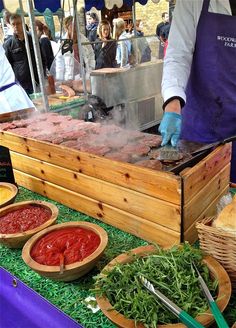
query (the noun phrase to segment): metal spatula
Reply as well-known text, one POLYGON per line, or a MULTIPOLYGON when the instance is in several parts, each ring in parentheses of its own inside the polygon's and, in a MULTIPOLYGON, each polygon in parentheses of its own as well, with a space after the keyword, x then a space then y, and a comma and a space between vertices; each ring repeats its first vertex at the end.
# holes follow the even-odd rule
POLYGON ((159 161, 174 162, 181 160, 183 158, 183 154, 181 153, 177 147, 174 147, 170 145, 166 145, 161 147, 157 150, 159 151, 159 156, 155 159, 161 160, 159 161))

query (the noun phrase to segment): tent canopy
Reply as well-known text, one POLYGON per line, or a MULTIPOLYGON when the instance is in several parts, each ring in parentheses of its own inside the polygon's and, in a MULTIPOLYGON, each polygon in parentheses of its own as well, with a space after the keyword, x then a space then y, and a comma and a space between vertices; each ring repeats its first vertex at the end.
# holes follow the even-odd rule
MULTIPOLYGON (((55 12, 59 9, 61 8, 61 1, 59 0, 34 0, 34 3, 35 9, 42 13, 48 8, 49 9, 53 12, 55 12)), ((7 8, 7 1, 5 0, 5 6, 4 4, 4 0, 0 0, 0 13, 3 9, 7 8)))
POLYGON ((44 12, 47 8, 51 10, 52 12, 56 12, 60 7, 61 9, 61 4, 60 0, 34 0, 35 9, 39 11, 40 12, 44 12))
MULTIPOLYGON (((85 10, 88 11, 93 7, 94 7, 99 10, 104 9, 102 8, 112 9, 114 6, 115 5, 119 8, 124 4, 128 4, 126 5, 132 6, 133 2, 133 0, 86 0, 85 3, 85 10)), ((145 5, 146 4, 148 0, 135 0, 135 2, 139 2, 140 4, 145 5)))
MULTIPOLYGON (((85 0, 85 10, 88 11, 93 7, 94 7, 99 10, 104 9, 102 8, 112 9, 115 5, 119 8, 124 4, 126 4, 130 6, 132 6, 133 2, 133 0, 85 0)), ((34 3, 35 9, 39 12, 43 13, 47 8, 54 12, 61 8, 61 0, 35 0, 33 1, 34 3)), ((6 7, 5 5, 4 7, 4 0, 0 0, 0 12, 5 8, 7 7, 7 1, 5 0, 6 7)), ((145 5, 146 4, 148 0, 135 0, 135 2, 139 2, 140 4, 145 5)), ((158 1, 156 0, 152 0, 156 2, 158 1)))

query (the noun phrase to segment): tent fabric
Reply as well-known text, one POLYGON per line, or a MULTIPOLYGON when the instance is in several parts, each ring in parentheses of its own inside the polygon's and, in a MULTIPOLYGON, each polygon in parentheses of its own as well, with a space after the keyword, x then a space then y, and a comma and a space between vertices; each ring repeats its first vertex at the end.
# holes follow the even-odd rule
MULTIPOLYGON (((51 10, 52 12, 56 12, 57 10, 61 8, 61 1, 59 0, 34 0, 35 9, 36 9, 41 13, 43 13, 47 8, 51 10)), ((0 12, 7 6, 7 1, 5 1, 5 4, 6 6, 4 6, 4 1, 2 0, 0 0, 0 12)))
POLYGON ((34 0, 35 9, 42 13, 43 12, 48 8, 49 9, 53 12, 55 12, 59 9, 61 8, 61 4, 60 0, 34 0))
MULTIPOLYGON (((111 9, 116 5, 118 6, 116 7, 121 7, 124 3, 130 6, 132 6, 133 2, 133 0, 85 0, 85 10, 88 11, 93 7, 94 7, 98 10, 100 10, 106 7, 106 8, 111 9)), ((61 1, 59 0, 34 0, 35 9, 37 9, 40 13, 44 12, 46 8, 50 9, 52 12, 56 12, 57 10, 61 8, 61 1)), ((5 8, 3 0, 0 0, 0 12, 5 8)), ((146 4, 148 0, 135 0, 135 2, 139 2, 140 4, 145 5, 146 4)))
MULTIPOLYGON (((100 10, 106 7, 106 8, 111 9, 115 6, 113 5, 117 5, 117 7, 121 7, 123 4, 124 3, 130 6, 132 6, 133 2, 133 0, 85 0, 85 10, 88 11, 93 7, 94 7, 98 10, 100 10)), ((148 0, 135 0, 135 2, 139 2, 140 4, 145 5, 146 4, 148 0)))
POLYGON ((4 9, 4 5, 3 0, 0 0, 0 12, 4 9))

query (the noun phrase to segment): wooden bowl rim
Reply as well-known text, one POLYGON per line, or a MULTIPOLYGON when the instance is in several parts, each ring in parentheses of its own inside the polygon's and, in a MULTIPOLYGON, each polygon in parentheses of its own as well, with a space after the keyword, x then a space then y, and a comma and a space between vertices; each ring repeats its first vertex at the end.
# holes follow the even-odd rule
MULTIPOLYGON (((230 299, 232 290, 231 283, 230 279, 226 271, 220 263, 216 261, 213 257, 209 256, 204 256, 203 261, 208 267, 213 276, 218 278, 218 275, 221 274, 219 281, 218 291, 217 298, 217 304, 221 312, 225 309, 230 299)), ((135 320, 125 318, 124 316, 115 310, 113 308, 107 297, 104 295, 102 296, 96 296, 97 303, 104 314, 115 324, 119 327, 128 328, 144 328, 143 324, 139 323, 135 326, 135 320)), ((124 253, 119 255, 106 265, 102 271, 106 276, 106 272, 111 270, 116 264, 120 263, 124 264, 130 262, 131 256, 129 255, 134 254, 143 256, 151 254, 155 249, 155 245, 148 245, 136 248, 124 253)), ((206 312, 197 316, 196 320, 202 324, 207 326, 213 322, 214 318, 209 308, 206 312)), ((186 326, 181 323, 174 324, 158 325, 158 328, 183 328, 186 326)))
POLYGON ((56 205, 53 204, 49 202, 44 201, 30 200, 32 201, 27 201, 19 202, 12 204, 0 209, 0 219, 1 221, 1 216, 7 213, 11 212, 12 208, 14 210, 15 207, 23 207, 26 205, 40 205, 43 207, 49 208, 51 212, 51 217, 45 222, 41 225, 33 229, 24 231, 24 232, 19 233, 5 234, 0 233, 0 239, 3 239, 7 241, 9 239, 24 237, 30 235, 34 234, 38 232, 52 224, 52 223, 56 221, 59 211, 56 205))
POLYGON ((54 230, 58 230, 69 227, 83 227, 96 233, 100 238, 100 243, 96 250, 91 254, 84 259, 85 260, 75 262, 71 264, 65 265, 64 271, 65 273, 70 270, 82 268, 93 261, 99 256, 100 256, 105 249, 107 245, 108 241, 108 236, 106 231, 101 227, 96 224, 84 221, 75 222, 71 221, 52 226, 40 231, 29 239, 25 244, 22 250, 22 257, 25 263, 33 269, 33 270, 48 273, 60 273, 60 266, 51 266, 39 264, 38 262, 34 261, 30 254, 31 249, 37 240, 44 235, 54 230))
POLYGON ((1 209, 9 204, 13 201, 16 196, 18 192, 18 187, 15 185, 11 183, 5 182, 0 182, 0 186, 6 187, 7 188, 11 190, 12 194, 10 198, 6 201, 4 203, 0 204, 0 209, 1 209))

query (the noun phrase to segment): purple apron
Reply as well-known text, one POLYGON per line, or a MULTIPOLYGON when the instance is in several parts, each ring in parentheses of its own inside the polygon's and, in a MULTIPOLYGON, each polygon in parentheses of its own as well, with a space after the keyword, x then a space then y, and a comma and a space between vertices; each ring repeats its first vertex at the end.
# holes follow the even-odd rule
MULTIPOLYGON (((222 140, 227 137, 236 135, 236 67, 235 63, 236 53, 236 16, 208 12, 210 0, 204 0, 202 10, 197 27, 196 42, 190 76, 186 90, 187 100, 182 113, 183 121, 181 138, 197 142, 210 143, 222 140)), ((236 183, 236 143, 233 143, 233 151, 231 163, 231 182, 236 183)))

